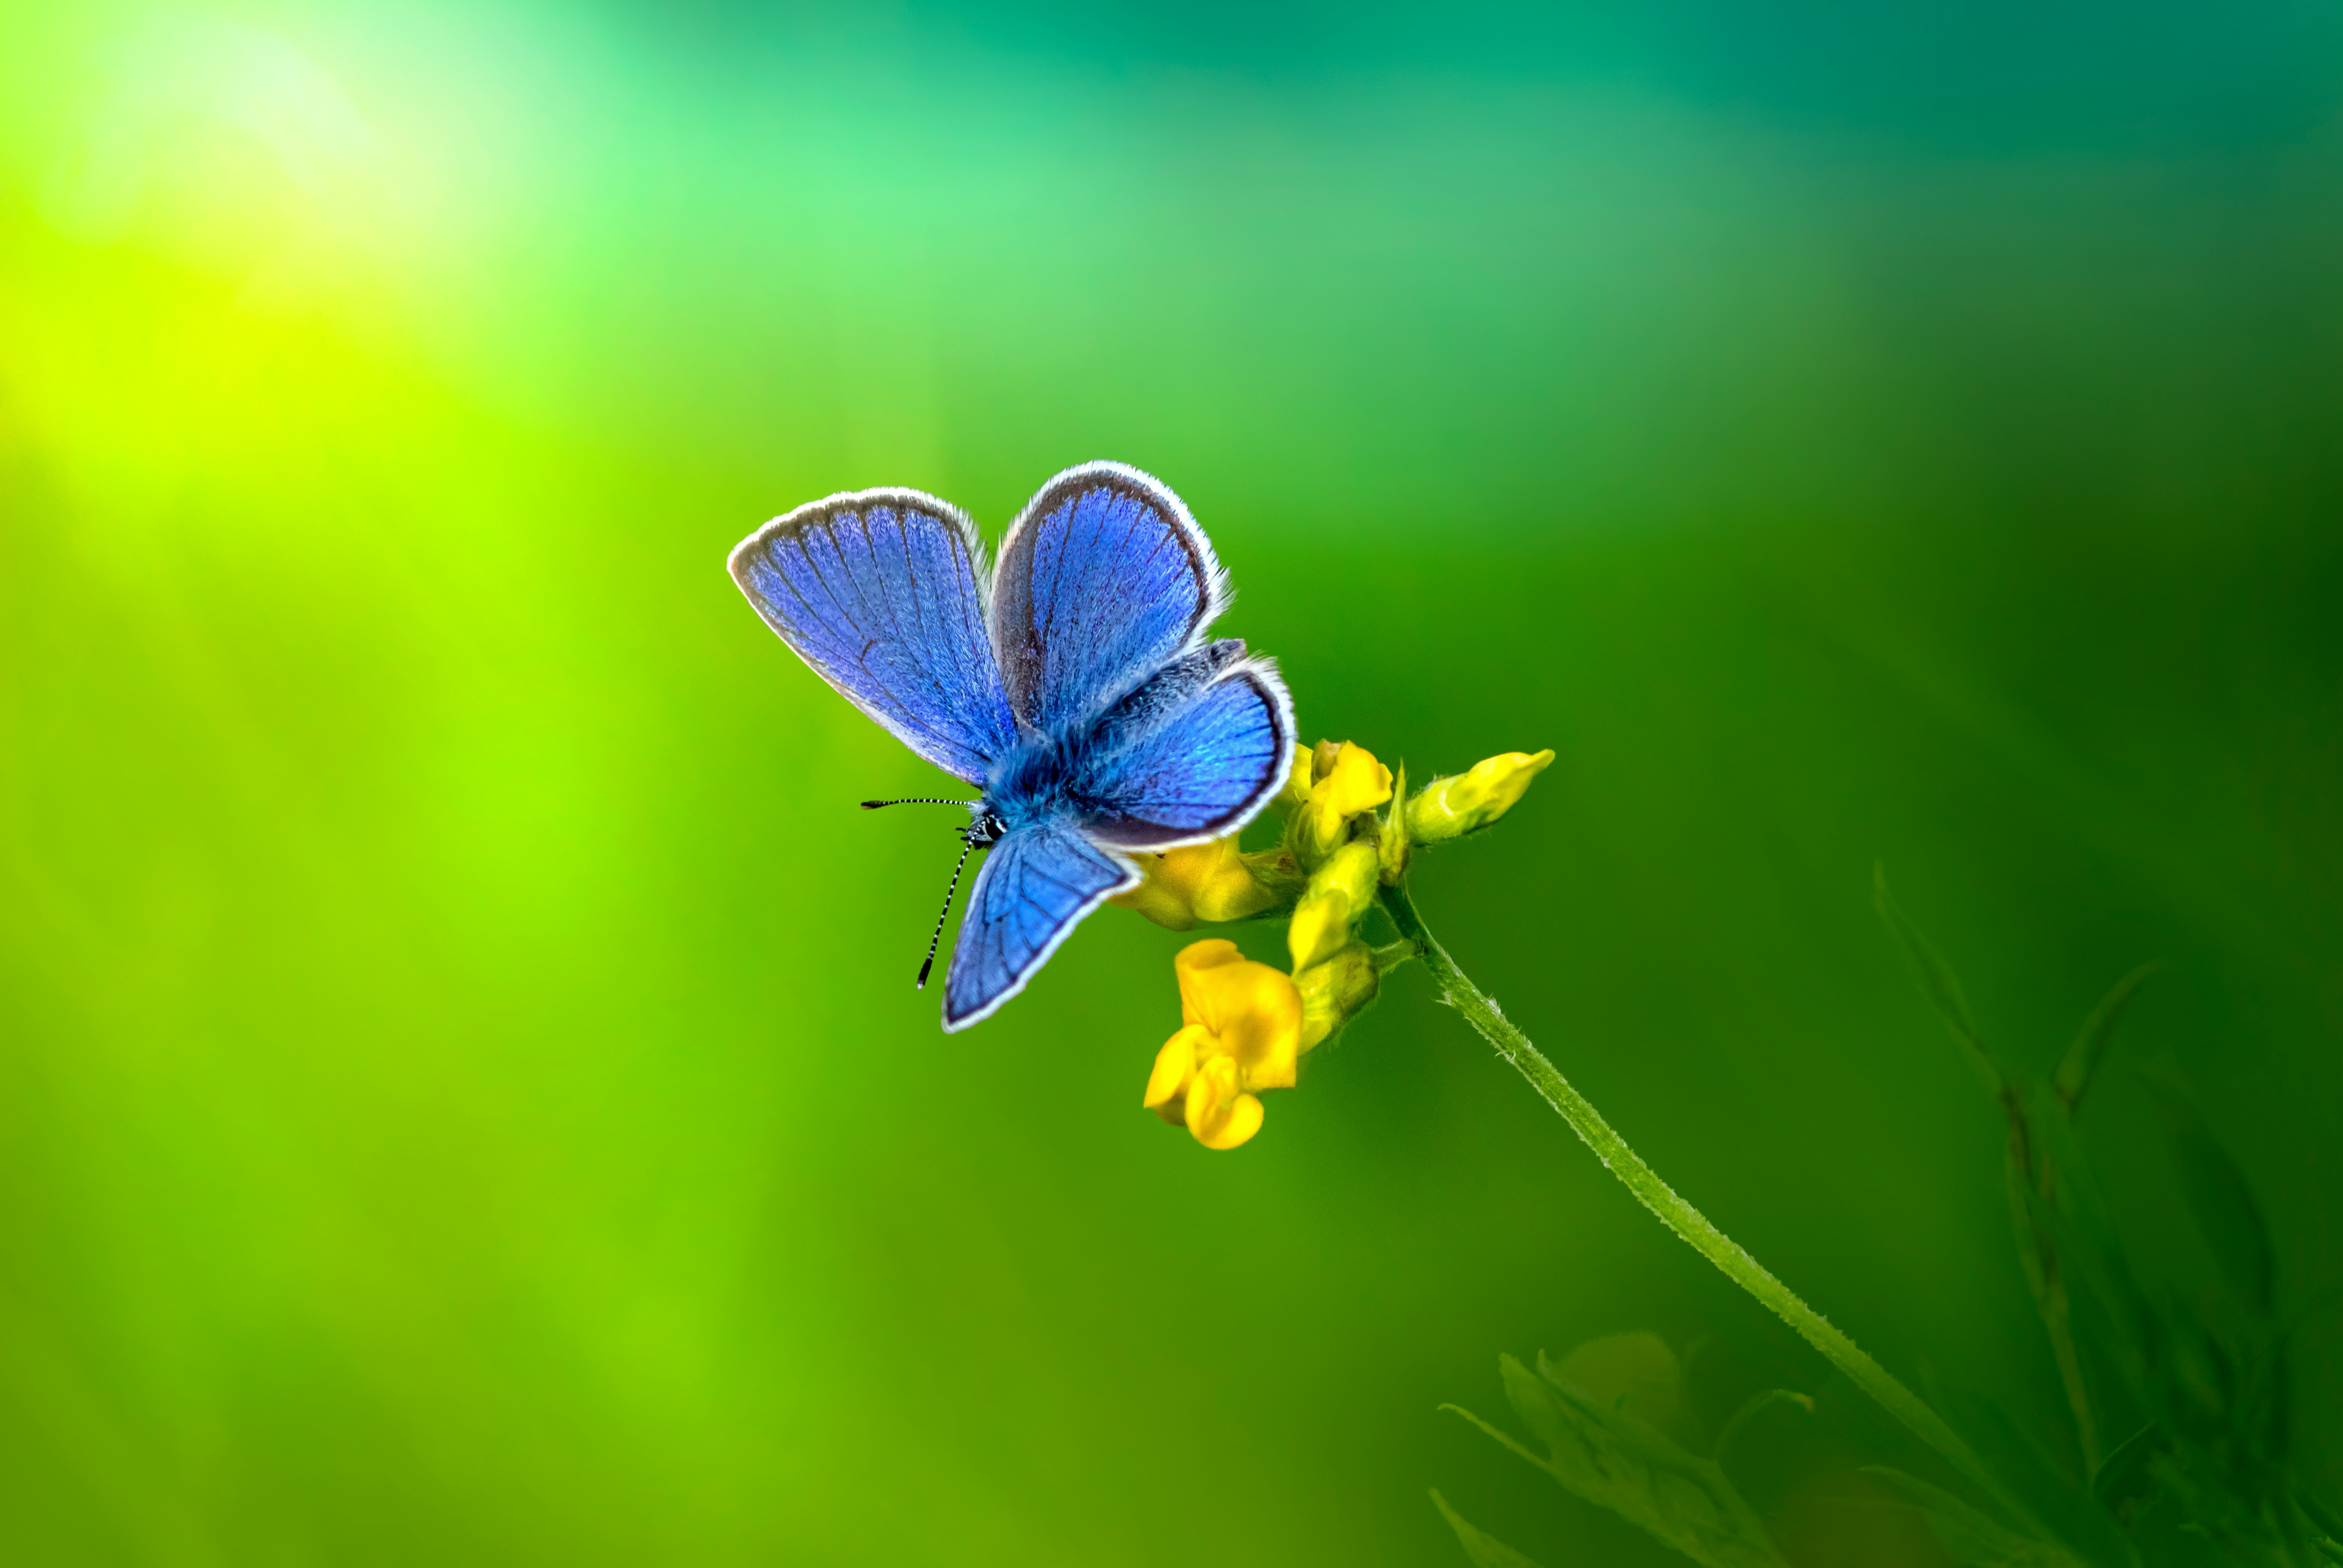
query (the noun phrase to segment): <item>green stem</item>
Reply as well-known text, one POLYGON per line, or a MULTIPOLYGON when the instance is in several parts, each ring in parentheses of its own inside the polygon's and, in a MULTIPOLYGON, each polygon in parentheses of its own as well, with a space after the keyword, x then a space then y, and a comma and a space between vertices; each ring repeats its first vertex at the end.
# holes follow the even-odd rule
POLYGON ((1534 1087, 1634 1196, 1680 1237, 1799 1333, 1846 1377, 2017 1520, 2038 1532, 2043 1528, 1937 1413, 1669 1187, 1624 1141, 1597 1111, 1466 976, 1425 927, 1403 884, 1383 889, 1383 900, 1403 937, 1415 943, 1450 1002, 1534 1087))
POLYGON ((2006 1173, 2014 1227, 2018 1239, 2021 1268, 2035 1298, 2075 1422, 2084 1476, 2095 1479, 2103 1462, 2094 1413, 2072 1330, 2070 1300, 2061 1259, 2052 1242, 2034 1221, 2030 1191, 2038 1191, 2046 1203, 2056 1197, 2049 1167, 2036 1158, 2029 1122, 2016 1096, 2005 1090, 2001 1098, 2009 1126, 2006 1173), (2034 1173, 2040 1170, 2038 1186, 2034 1173))

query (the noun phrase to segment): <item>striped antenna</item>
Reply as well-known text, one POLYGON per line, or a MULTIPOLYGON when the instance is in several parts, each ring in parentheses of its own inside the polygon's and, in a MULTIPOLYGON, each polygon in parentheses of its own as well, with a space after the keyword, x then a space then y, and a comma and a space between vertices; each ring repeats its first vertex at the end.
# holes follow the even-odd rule
POLYGON ((920 969, 914 989, 922 990, 930 975, 945 921, 967 859, 976 846, 977 840, 972 836, 966 841, 958 861, 925 958, 920 969))

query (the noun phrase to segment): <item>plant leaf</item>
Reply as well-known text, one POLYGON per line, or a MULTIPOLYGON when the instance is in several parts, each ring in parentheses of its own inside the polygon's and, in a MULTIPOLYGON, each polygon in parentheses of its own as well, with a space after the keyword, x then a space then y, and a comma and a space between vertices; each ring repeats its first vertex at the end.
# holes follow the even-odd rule
POLYGON ((1714 1446, 1711 1457, 1721 1467, 1741 1432, 1762 1412, 1776 1404, 1791 1404, 1811 1416, 1815 1411, 1815 1401, 1812 1396, 1788 1389, 1772 1388, 1753 1394, 1727 1419, 1714 1446))
POLYGON ((2343 1542, 2343 1520, 2309 1493, 2298 1490, 2295 1494, 2297 1504, 2324 1535, 2335 1541, 2343 1542))
POLYGON ((2343 1523, 2307 1493, 2298 1492, 2295 1493, 2295 1503, 2311 1525, 2311 1543, 2329 1564, 2343 1564, 2343 1523))
POLYGON ((2274 1260, 2261 1211, 2241 1171, 2210 1131, 2184 1081, 2167 1068, 2143 1071, 2163 1111, 2171 1155, 2191 1213, 2237 1298, 2259 1322, 2268 1320, 2274 1295, 2274 1260))
POLYGON ((1934 1367, 1924 1370, 1924 1385, 1930 1402, 1984 1452, 1993 1456, 1994 1469, 2008 1492, 2033 1516, 1998 1515, 2016 1522, 2018 1535, 2042 1549, 2110 1566, 2130 1559, 2119 1532, 2076 1479, 2066 1461, 2051 1452, 2037 1422, 2021 1420, 1996 1400, 1956 1372, 1934 1367))
POLYGON ((1970 1014, 1963 988, 1949 964, 1904 912, 1890 892, 1883 864, 1875 864, 1875 900, 1882 920, 1901 947, 1918 989, 1946 1025, 1990 1093, 1999 1097, 2004 1091, 2004 1079, 1999 1068, 1983 1044, 1970 1014))
POLYGON ((1715 1464, 1685 1450, 1655 1428, 1622 1408, 1606 1408, 1574 1387, 1541 1356, 1539 1376, 1508 1354, 1499 1361, 1509 1400, 1522 1421, 1548 1449, 1548 1459, 1538 1462, 1570 1491, 1616 1513, 1706 1568, 1785 1568, 1762 1521, 1715 1464))
POLYGON ((1889 1467, 1869 1466, 1863 1473, 1885 1481, 1912 1497, 1946 1553, 1969 1568, 2085 1568, 2083 1562, 2061 1547, 2014 1533, 1953 1495, 1889 1467))
POLYGON ((1429 1494, 1455 1534, 1474 1568, 1539 1568, 1538 1564, 1524 1554, 1479 1530, 1456 1513, 1438 1490, 1433 1488, 1429 1494))
POLYGON ((2110 1452, 2091 1482, 2094 1497, 2106 1508, 2116 1511, 2127 1503, 2144 1500, 2154 1493, 2156 1484, 2150 1464, 2163 1444, 2156 1424, 2145 1425, 2110 1452))
POLYGON ((2056 1092, 2069 1115, 2076 1113, 2100 1062, 2115 1028, 2137 989, 2155 973, 2157 966, 2153 961, 2144 964, 2118 981, 2093 1010, 2056 1068, 2053 1080, 2056 1092))

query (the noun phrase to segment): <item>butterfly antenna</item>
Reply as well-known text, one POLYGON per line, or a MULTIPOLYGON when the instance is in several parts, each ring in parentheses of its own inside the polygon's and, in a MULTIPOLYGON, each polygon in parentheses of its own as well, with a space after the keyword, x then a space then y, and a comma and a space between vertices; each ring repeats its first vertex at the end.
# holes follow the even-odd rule
POLYGON ((971 837, 964 844, 962 853, 958 861, 925 958, 920 969, 914 989, 922 990, 930 972, 945 921, 967 859, 976 846, 977 840, 971 837))
POLYGON ((865 800, 860 803, 863 809, 874 809, 898 804, 920 803, 943 804, 969 807, 973 807, 981 803, 977 801, 935 798, 907 798, 894 800, 865 800))

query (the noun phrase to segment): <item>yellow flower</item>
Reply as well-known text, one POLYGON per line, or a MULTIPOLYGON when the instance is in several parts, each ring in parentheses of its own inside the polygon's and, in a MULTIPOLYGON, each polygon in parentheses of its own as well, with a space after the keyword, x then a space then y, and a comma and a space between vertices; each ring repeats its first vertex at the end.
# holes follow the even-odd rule
POLYGON ((1486 759, 1461 776, 1435 779, 1405 805, 1404 820, 1407 834, 1415 843, 1430 843, 1460 837, 1494 822, 1521 799, 1534 777, 1554 760, 1553 749, 1533 754, 1512 752, 1486 759))
POLYGON ((1392 774, 1371 753, 1349 741, 1340 743, 1322 742, 1313 759, 1313 779, 1308 799, 1292 819, 1292 843, 1304 867, 1314 869, 1346 840, 1350 819, 1392 799, 1392 774))
POLYGON ((1218 923, 1244 920, 1278 903, 1279 894, 1258 879, 1239 852, 1236 835, 1226 838, 1157 854, 1133 853, 1146 879, 1137 888, 1111 899, 1111 903, 1136 910, 1166 929, 1187 931, 1200 922, 1218 923))
POLYGON ((1147 1086, 1143 1103, 1169 1121, 1184 1123, 1197 1141, 1215 1150, 1233 1149, 1250 1139, 1260 1127, 1264 1112, 1255 1091, 1293 1085, 1302 1025, 1302 1000, 1292 979, 1269 966, 1245 960, 1233 943, 1211 939, 1189 945, 1175 959, 1184 1025, 1161 1047, 1147 1086))
POLYGON ((1295 973, 1326 959, 1351 939, 1353 930, 1374 900, 1381 870, 1377 847, 1363 841, 1343 844, 1313 872, 1294 912, 1287 932, 1295 973))

